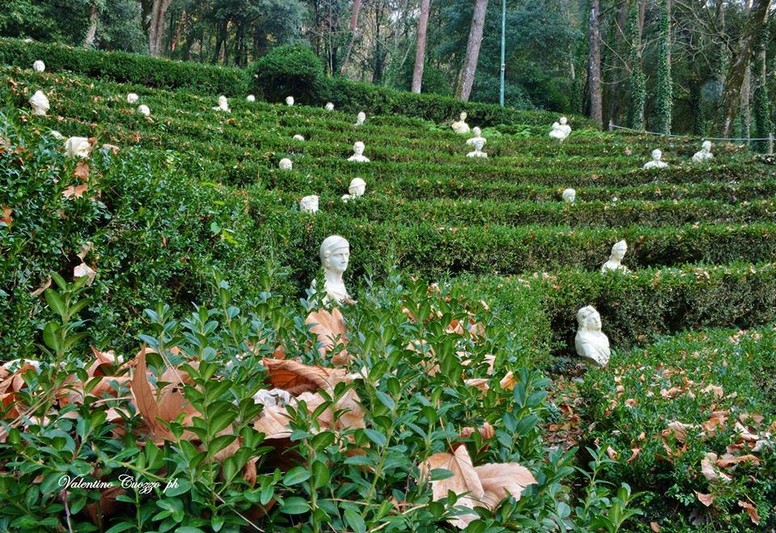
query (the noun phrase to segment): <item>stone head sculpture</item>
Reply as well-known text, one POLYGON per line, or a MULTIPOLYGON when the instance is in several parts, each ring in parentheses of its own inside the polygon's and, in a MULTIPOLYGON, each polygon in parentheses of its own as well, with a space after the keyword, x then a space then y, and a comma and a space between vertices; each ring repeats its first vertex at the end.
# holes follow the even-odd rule
POLYGON ((287 158, 284 158, 279 161, 279 169, 284 170, 292 170, 293 165, 291 160, 287 158))
POLYGON ((362 156, 365 149, 365 146, 363 142, 359 141, 357 141, 356 143, 355 141, 353 148, 354 154, 358 156, 362 156))
POLYGON ((349 193, 352 197, 359 197, 363 195, 365 191, 366 182, 362 178, 356 177, 351 181, 348 189, 349 193))
POLYGON ((138 112, 142 114, 147 117, 150 116, 150 110, 148 106, 144 104, 141 104, 138 108, 138 112))
POLYGON ((33 64, 33 70, 36 72, 41 73, 45 71, 45 65, 43 61, 41 60, 35 60, 33 64))
POLYGON ((566 125, 567 123, 567 117, 560 117, 559 121, 561 125, 566 125))
POLYGON ((325 106, 325 110, 329 111, 333 111, 334 109, 334 104, 331 102, 327 102, 327 103, 325 106))
POLYGON ((363 112, 359 112, 357 116, 357 118, 356 125, 360 125, 364 123, 366 119, 366 114, 363 112))
POLYGON ((586 306, 578 310, 578 312, 576 316, 579 330, 594 331, 601 331, 602 325, 600 315, 594 307, 590 306, 586 306))
POLYGON ((126 99, 127 103, 132 104, 134 104, 138 102, 139 98, 139 96, 135 93, 128 93, 126 99))
POLYGON ((562 196, 563 200, 569 203, 574 203, 575 201, 576 193, 575 189, 571 188, 567 188, 562 192, 562 196))
POLYGON ((702 143, 702 150, 705 152, 710 152, 712 145, 711 141, 707 140, 702 143))
POLYGON ((459 116, 461 121, 465 121, 466 120, 468 115, 467 114, 466 112, 461 112, 459 116))
POLYGON ((255 102, 256 99, 255 96, 256 95, 250 94, 246 97, 246 101, 249 102, 255 102))
POLYGON ((303 141, 305 140, 303 136, 300 134, 296 134, 293 136, 293 140, 299 141, 303 141))
POLYGON ((333 235, 326 238, 320 246, 319 255, 322 267, 326 270, 337 272, 340 274, 344 273, 347 268, 349 260, 350 252, 349 242, 345 238, 338 235, 333 235))
POLYGON ((577 354, 590 360, 600 367, 606 366, 609 360, 611 354, 608 337, 601 330, 602 325, 600 315, 595 308, 591 306, 587 306, 580 309, 577 314, 578 329, 575 339, 575 346, 577 354))
POLYGON ((288 106, 293 106, 294 104, 294 98, 293 96, 290 96, 286 97, 285 101, 288 106))
POLYGON ((41 90, 37 90, 32 96, 29 101, 35 115, 45 116, 50 108, 49 100, 41 90))
POLYGON ((660 149, 656 149, 651 152, 651 156, 653 161, 661 161, 662 157, 662 152, 660 149))
POLYGON ((611 270, 615 270, 623 272, 627 272, 628 268, 621 263, 627 251, 627 244, 625 240, 622 240, 615 243, 612 247, 609 259, 605 262, 601 268, 601 272, 604 273, 611 270))
POLYGON ((299 204, 301 212, 313 213, 317 213, 319 209, 319 197, 316 195, 310 195, 302 198, 299 204))
POLYGON ((87 137, 69 137, 65 142, 65 148, 66 154, 70 157, 74 157, 85 158, 89 156, 92 149, 92 145, 87 137))

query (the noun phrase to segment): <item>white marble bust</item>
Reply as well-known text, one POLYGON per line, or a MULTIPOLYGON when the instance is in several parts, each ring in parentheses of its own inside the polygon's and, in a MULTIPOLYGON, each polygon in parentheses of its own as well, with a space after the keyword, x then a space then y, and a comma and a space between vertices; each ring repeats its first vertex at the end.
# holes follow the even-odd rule
POLYGON ((284 158, 279 161, 279 169, 282 170, 292 170, 293 164, 291 160, 287 158, 284 158))
POLYGON ((366 162, 370 162, 370 160, 362 154, 364 153, 365 147, 364 143, 360 141, 356 141, 353 147, 354 155, 348 158, 348 161, 365 163, 366 162))
POLYGON ((218 105, 213 107, 212 109, 214 110, 218 110, 226 112, 230 112, 230 109, 228 103, 227 97, 223 95, 222 95, 218 97, 218 105))
MULTIPOLYGON (((324 305, 332 302, 350 304, 356 303, 349 295, 343 281, 342 277, 348 266, 350 254, 350 249, 348 241, 342 237, 337 235, 333 235, 326 238, 320 246, 319 254, 324 274, 325 281, 324 286, 326 294, 324 298, 324 305)), ((316 289, 314 280, 312 290, 316 289)))
POLYGON ((305 138, 300 134, 296 134, 293 136, 293 140, 300 141, 305 141, 305 138))
POLYGON ((576 194, 576 193, 575 189, 571 188, 566 188, 562 193, 562 197, 565 202, 572 204, 575 202, 576 194))
POLYGON ((137 111, 147 117, 150 116, 150 110, 148 106, 144 104, 142 104, 138 107, 137 111))
POLYGON ((351 181, 348 189, 349 193, 342 196, 341 199, 344 202, 363 196, 365 191, 366 183, 362 178, 356 177, 351 181))
POLYGON ((310 195, 302 198, 299 203, 300 211, 308 213, 317 213, 319 209, 319 196, 315 195, 310 195))
POLYGON ((472 129, 473 137, 469 138, 466 142, 467 145, 474 145, 475 143, 478 139, 482 139, 483 143, 483 145, 487 143, 487 141, 481 134, 481 130, 479 127, 475 127, 472 129))
POLYGON ((285 100, 287 106, 293 106, 294 104, 294 97, 292 96, 288 96, 285 100))
POLYGON ((127 103, 132 104, 134 104, 138 102, 139 98, 139 96, 135 93, 128 93, 126 99, 127 103))
POLYGON ((658 149, 654 149, 651 154, 652 160, 644 164, 643 168, 646 169, 660 168, 664 168, 668 167, 667 163, 662 161, 662 151, 658 149))
POLYGON ((464 134, 469 133, 470 129, 467 123, 465 122, 467 118, 467 112, 461 112, 459 116, 460 120, 452 123, 452 128, 456 133, 460 134, 464 134))
POLYGON ((68 138, 65 142, 65 148, 66 154, 70 157, 74 157, 85 158, 89 156, 92 149, 92 146, 88 138, 74 136, 68 138))
POLYGON ((692 157, 692 162, 702 162, 713 158, 714 157, 711 152, 712 142, 707 140, 702 143, 701 151, 695 153, 692 157))
POLYGON ((362 125, 365 121, 366 119, 366 114, 362 111, 357 114, 357 119, 355 125, 358 126, 362 125))
POLYGON ((474 145, 475 150, 471 152, 467 153, 467 157, 472 158, 488 158, 487 153, 481 151, 485 143, 484 138, 479 138, 475 138, 474 145))
POLYGON ((615 243, 612 247, 610 257, 601 267, 601 273, 614 270, 622 272, 628 272, 628 268, 621 263, 627 251, 627 244, 625 240, 622 240, 615 243))
POLYGON ((45 94, 42 90, 37 90, 29 100, 29 103, 32 108, 34 115, 45 116, 50 108, 49 100, 45 94))
POLYGON ((325 106, 324 107, 326 111, 333 111, 334 109, 334 104, 331 102, 327 102, 325 106))
POLYGON ((36 72, 41 73, 45 71, 45 65, 43 61, 41 60, 35 60, 33 64, 33 70, 36 72))
POLYGON ((600 314, 591 306, 587 306, 580 309, 577 314, 578 329, 575 339, 575 346, 577 354, 590 360, 600 367, 605 367, 608 363, 611 354, 609 340, 607 336, 601 331, 602 324, 600 314))
POLYGON ((250 94, 246 97, 246 101, 252 103, 256 101, 255 95, 251 94, 250 94))
POLYGON ((571 132, 571 127, 567 123, 567 117, 560 117, 559 122, 554 122, 551 127, 551 130, 549 134, 550 137, 561 141, 565 140, 569 136, 571 132))

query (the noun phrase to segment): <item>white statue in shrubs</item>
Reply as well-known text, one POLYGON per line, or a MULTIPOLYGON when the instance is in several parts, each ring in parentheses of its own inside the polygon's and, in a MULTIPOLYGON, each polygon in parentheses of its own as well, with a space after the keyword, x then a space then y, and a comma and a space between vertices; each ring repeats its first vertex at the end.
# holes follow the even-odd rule
POLYGON ((256 101, 255 95, 251 94, 250 94, 246 97, 246 101, 250 103, 252 103, 256 101))
POLYGON ((70 157, 74 157, 85 158, 89 156, 92 149, 92 144, 88 138, 74 136, 68 138, 65 142, 65 148, 66 154, 70 157))
POLYGON ((299 203, 300 211, 308 213, 317 213, 319 210, 319 197, 316 195, 310 195, 302 198, 299 203))
POLYGON ((35 60, 33 64, 33 70, 36 72, 41 73, 45 71, 45 65, 43 61, 41 60, 35 60))
MULTIPOLYGON (((324 304, 335 302, 341 304, 354 304, 356 303, 349 295, 343 281, 343 275, 348 266, 350 253, 350 249, 348 241, 344 238, 338 235, 333 235, 326 238, 321 245, 319 253, 325 279, 324 288, 326 295, 324 298, 324 304)), ((315 292, 317 283, 314 279, 312 285, 311 289, 315 292)))
POLYGON ((701 151, 695 153, 692 157, 692 161, 697 163, 706 161, 714 157, 711 152, 712 142, 707 140, 702 143, 701 151))
POLYGON ((610 346, 608 337, 601 330, 602 327, 600 315, 594 307, 587 306, 580 309, 577 314, 578 329, 575 339, 575 346, 577 354, 591 361, 601 368, 607 365, 611 355, 610 346))
POLYGON ((214 110, 218 110, 226 112, 230 112, 230 109, 228 103, 227 97, 223 95, 222 95, 218 97, 218 105, 212 108, 214 110))
POLYGON ((643 168, 646 169, 664 168, 668 167, 667 163, 662 161, 662 151, 658 149, 654 149, 651 154, 652 160, 644 164, 643 168))
POLYGON ((576 193, 575 189, 571 188, 566 188, 562 193, 562 197, 565 202, 572 204, 575 202, 576 194, 576 193))
POLYGON ((361 126, 359 125, 365 124, 364 123, 366 119, 366 114, 363 112, 359 112, 357 115, 357 119, 355 125, 356 126, 361 126))
POLYGON ((293 140, 300 141, 305 141, 305 137, 300 134, 296 134, 293 136, 293 140))
POLYGON ((361 177, 355 177, 350 183, 348 190, 349 194, 346 194, 341 197, 342 201, 346 202, 352 199, 358 198, 362 196, 365 192, 366 183, 361 177))
POLYGON ((464 134, 469 133, 470 129, 468 124, 466 122, 467 116, 467 112, 461 112, 459 116, 460 120, 452 123, 452 128, 456 133, 460 134, 464 134))
POLYGON ((139 96, 135 93, 128 93, 126 99, 127 103, 130 104, 134 104, 138 102, 139 100, 139 96))
POLYGON ((567 117, 560 117, 559 122, 554 122, 551 127, 551 132, 550 130, 549 136, 554 139, 561 141, 565 140, 571 133, 571 127, 567 123, 567 117))
POLYGON ((467 145, 474 145, 478 139, 482 139, 483 145, 487 143, 487 141, 483 136, 482 138, 481 130, 479 127, 475 127, 472 129, 473 137, 469 138, 466 142, 467 145))
POLYGON ((46 115, 50 108, 50 104, 48 99, 44 92, 38 89, 33 95, 30 99, 29 102, 35 115, 44 116, 46 115))
POLYGON ((371 161, 367 157, 363 155, 364 149, 365 151, 365 146, 363 142, 357 141, 353 147, 354 155, 348 158, 348 161, 355 162, 365 163, 371 161))
POLYGON ((293 106, 295 101, 293 96, 287 96, 285 100, 287 106, 293 106))
POLYGON ((147 117, 149 117, 151 113, 150 109, 147 105, 143 104, 142 104, 138 107, 137 111, 147 117))
POLYGON ((482 149, 485 143, 485 139, 481 137, 475 138, 474 142, 474 146, 475 150, 471 152, 467 153, 467 157, 472 158, 486 158, 488 157, 487 153, 483 152, 482 149))
POLYGON ((327 102, 324 107, 326 111, 333 111, 334 109, 334 104, 331 102, 327 102))
POLYGON ((612 247, 610 257, 601 267, 601 273, 605 273, 608 271, 613 271, 628 272, 628 268, 621 263, 627 251, 627 244, 625 240, 622 240, 615 243, 612 247))
POLYGON ((293 165, 291 160, 287 158, 284 158, 279 161, 279 169, 282 170, 292 170, 293 165))

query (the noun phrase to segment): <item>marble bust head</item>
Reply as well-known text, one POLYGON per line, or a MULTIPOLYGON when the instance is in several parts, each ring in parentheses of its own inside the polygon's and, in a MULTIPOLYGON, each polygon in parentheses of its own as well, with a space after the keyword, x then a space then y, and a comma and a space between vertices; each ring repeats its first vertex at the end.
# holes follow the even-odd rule
POLYGON ((33 64, 33 70, 36 72, 41 73, 45 71, 45 65, 43 61, 41 60, 35 60, 33 64))
POLYGON ((333 111, 334 109, 334 104, 331 102, 327 102, 325 106, 325 110, 329 111, 333 111))
POLYGON ((135 93, 128 93, 126 99, 127 103, 132 104, 134 104, 138 102, 139 98, 139 96, 135 93))
POLYGON ((350 254, 350 247, 348 242, 345 238, 338 235, 333 235, 326 238, 320 246, 319 255, 324 273, 325 282, 324 287, 326 294, 324 299, 324 303, 334 302, 351 304, 355 303, 348 294, 343 282, 342 277, 348 266, 350 254))
POLYGON ((300 134, 296 134, 293 136, 293 140, 300 141, 304 141, 305 139, 303 138, 305 137, 300 134))
POLYGON ((365 148, 364 142, 358 141, 354 143, 353 149, 354 153, 347 161, 360 162, 369 162, 370 160, 363 155, 365 148))
POLYGON ((486 153, 481 151, 485 143, 485 139, 481 137, 477 137, 472 139, 475 150, 467 154, 467 157, 474 158, 486 158, 488 157, 486 153))
POLYGON ((594 307, 587 306, 580 309, 577 314, 578 330, 575 339, 575 346, 577 354, 590 360, 598 366, 603 367, 607 365, 611 354, 608 337, 601 331, 602 325, 600 315, 594 307))
POLYGON ((69 137, 65 142, 65 148, 66 154, 70 157, 74 157, 85 158, 89 156, 92 149, 92 145, 87 137, 69 137))
POLYGON ((361 125, 365 122, 366 118, 366 114, 362 111, 357 114, 357 119, 355 125, 361 125))
POLYGON ((714 157, 711 152, 712 142, 707 140, 702 143, 701 150, 693 155, 692 160, 694 162, 701 162, 710 159, 714 157))
POLYGON ((487 140, 482 136, 480 127, 473 127, 472 132, 473 136, 466 141, 466 145, 474 145, 477 141, 481 139, 483 141, 483 145, 487 143, 487 140))
POLYGON ((49 100, 43 91, 37 90, 29 100, 30 106, 32 107, 34 115, 45 116, 50 108, 49 100))
POLYGON ((366 183, 362 178, 357 177, 350 181, 348 190, 349 194, 354 198, 359 197, 363 195, 365 191, 366 183))
POLYGON ((293 106, 294 104, 294 98, 293 96, 289 96, 287 97, 286 97, 285 101, 288 107, 289 106, 293 106))
POLYGON ((566 139, 570 135, 571 131, 571 127, 567 123, 567 117, 560 117, 559 122, 553 123, 549 135, 552 138, 562 141, 566 139))
POLYGON ((231 111, 230 110, 228 103, 227 97, 223 95, 222 95, 218 97, 218 105, 214 107, 213 106, 213 110, 219 110, 227 112, 231 111))
POLYGON ((467 112, 461 112, 459 116, 460 120, 452 123, 452 128, 456 133, 460 134, 464 134, 469 133, 470 129, 467 123, 465 122, 467 118, 467 112))
POLYGON ((310 195, 302 198, 299 203, 300 211, 310 213, 317 213, 319 209, 319 197, 316 195, 310 195))
POLYGON ((668 166, 665 162, 662 161, 662 151, 659 149, 654 149, 651 154, 652 160, 646 163, 643 167, 645 169, 660 168, 664 168, 668 166))
POLYGON ((256 101, 255 95, 251 94, 250 94, 246 97, 246 101, 252 103, 256 101))
POLYGON ((287 158, 284 158, 279 161, 279 169, 284 170, 292 170, 293 165, 291 160, 287 158))
POLYGON ((563 200, 569 203, 575 203, 576 193, 575 189, 571 188, 567 188, 562 192, 562 196, 563 200))
POLYGON ((151 115, 150 110, 148 106, 144 104, 142 104, 138 107, 137 111, 147 117, 151 115))
POLYGON ((609 259, 602 265, 601 272, 604 273, 611 270, 618 270, 622 272, 627 272, 628 268, 621 263, 627 251, 627 244, 625 240, 622 240, 615 243, 612 247, 609 259))

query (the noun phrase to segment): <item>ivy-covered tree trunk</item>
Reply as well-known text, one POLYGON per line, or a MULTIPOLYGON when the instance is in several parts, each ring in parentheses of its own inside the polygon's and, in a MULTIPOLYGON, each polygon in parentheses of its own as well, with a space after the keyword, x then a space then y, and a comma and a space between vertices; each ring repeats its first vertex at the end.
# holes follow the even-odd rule
POLYGON ((590 118, 594 121, 601 127, 603 122, 602 103, 600 35, 600 0, 591 0, 591 6, 589 28, 589 54, 588 77, 590 112, 590 118))
POLYGON ((462 101, 468 101, 473 87, 483 33, 488 0, 476 0, 474 10, 467 46, 466 54, 463 66, 459 75, 458 83, 456 89, 456 98, 462 101))
POLYGON ((642 61, 642 36, 645 7, 645 0, 637 0, 636 4, 629 14, 628 28, 631 44, 629 59, 628 97, 629 101, 628 112, 628 124, 630 128, 641 130, 644 129, 644 122, 646 102, 646 77, 643 70, 642 61))
POLYGON ((425 59, 425 50, 427 29, 430 7, 430 0, 421 0, 420 12, 420 16, 418 24, 418 35, 416 49, 416 54, 411 90, 414 93, 420 93, 421 91, 425 59))
MULTIPOLYGON (((767 85, 767 69, 766 54, 769 32, 765 24, 760 35, 755 61, 754 75, 755 79, 754 104, 754 113, 755 135, 758 138, 767 138, 773 133, 773 126, 771 118, 771 108, 768 96, 767 85)), ((755 147, 759 150, 765 152, 768 147, 768 141, 758 141, 755 147)))
POLYGON ((656 132, 670 134, 671 128, 673 97, 671 70, 670 37, 670 18, 671 0, 665 0, 664 9, 661 14, 659 39, 655 109, 655 121, 654 128, 656 132))

